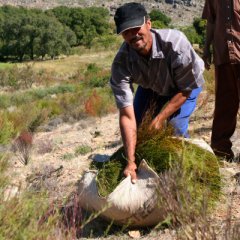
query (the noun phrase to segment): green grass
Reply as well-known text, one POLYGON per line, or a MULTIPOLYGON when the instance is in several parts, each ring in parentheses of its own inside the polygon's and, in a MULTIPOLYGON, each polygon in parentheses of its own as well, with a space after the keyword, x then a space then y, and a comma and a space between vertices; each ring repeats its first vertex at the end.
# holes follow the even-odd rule
POLYGON ((34 192, 36 193, 25 191, 18 191, 16 195, 11 197, 7 193, 7 189, 11 189, 12 187, 10 180, 8 176, 7 172, 10 166, 9 165, 7 156, 0 155, 0 223, 0 239, 9 239, 14 240, 23 239, 27 239, 31 240, 36 239, 46 239, 47 237, 54 238, 57 227, 59 216, 57 213, 50 216, 40 227, 39 221, 46 213, 49 207, 50 202, 47 194, 43 192, 34 192))
POLYGON ((215 92, 215 81, 214 70, 214 66, 212 65, 210 70, 209 71, 205 70, 204 72, 205 84, 206 91, 210 94, 214 94, 215 92))
MULTIPOLYGON (((138 143, 136 149, 136 162, 138 166, 142 159, 145 159, 152 169, 153 169, 159 174, 171 169, 178 165, 182 167, 182 172, 184 172, 185 181, 189 184, 186 188, 190 189, 194 187, 198 192, 198 197, 201 198, 204 190, 209 189, 211 199, 216 199, 219 195, 221 184, 218 161, 214 154, 195 145, 176 138, 172 138, 167 132, 155 133, 153 135, 148 133, 138 143)), ((123 147, 111 156, 110 161, 103 163, 92 163, 92 168, 98 169, 99 171, 97 179, 100 195, 105 196, 109 195, 116 187, 123 178, 123 171, 126 165, 126 160, 123 147)))
POLYGON ((88 154, 89 153, 93 150, 92 149, 90 146, 86 145, 82 145, 80 146, 75 149, 75 156, 88 154))
POLYGON ((8 68, 11 68, 13 65, 14 64, 8 63, 0 63, 0 70, 8 68))

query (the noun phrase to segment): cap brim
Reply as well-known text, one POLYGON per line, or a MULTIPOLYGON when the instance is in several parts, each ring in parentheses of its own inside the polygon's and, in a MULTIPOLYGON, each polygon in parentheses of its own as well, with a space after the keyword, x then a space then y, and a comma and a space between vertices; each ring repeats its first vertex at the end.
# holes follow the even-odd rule
POLYGON ((135 28, 137 27, 141 27, 145 22, 145 17, 143 17, 141 18, 133 19, 129 21, 122 23, 121 25, 117 26, 117 34, 120 34, 125 31, 129 29, 135 28))

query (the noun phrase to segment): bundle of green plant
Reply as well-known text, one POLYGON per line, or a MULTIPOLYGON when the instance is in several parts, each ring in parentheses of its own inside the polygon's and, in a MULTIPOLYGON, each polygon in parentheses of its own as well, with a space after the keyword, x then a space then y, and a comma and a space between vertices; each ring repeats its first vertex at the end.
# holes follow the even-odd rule
MULTIPOLYGON (((182 172, 182 188, 188 188, 190 193, 192 192, 196 193, 196 198, 201 198, 204 193, 208 193, 211 199, 216 199, 219 195, 221 184, 218 162, 214 154, 198 146, 180 138, 174 138, 172 135, 172 129, 168 128, 161 131, 150 131, 144 123, 138 132, 138 140, 136 148, 136 162, 138 166, 142 159, 145 159, 151 168, 160 174, 175 168, 176 167, 181 167, 180 172, 182 172)), ((123 171, 126 165, 126 159, 123 147, 122 147, 111 156, 109 162, 99 163, 93 162, 91 166, 94 169, 98 169, 97 182, 100 196, 107 196, 113 191, 123 178, 123 171)))

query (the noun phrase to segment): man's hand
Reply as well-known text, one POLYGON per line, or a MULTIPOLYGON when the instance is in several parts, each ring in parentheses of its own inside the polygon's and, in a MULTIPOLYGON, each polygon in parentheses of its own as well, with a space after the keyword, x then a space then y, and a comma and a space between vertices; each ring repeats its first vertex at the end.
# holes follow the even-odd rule
POLYGON ((150 124, 149 129, 150 131, 155 130, 162 130, 164 126, 164 121, 165 123, 164 119, 160 118, 159 115, 158 116, 154 118, 150 124))
POLYGON ((211 65, 212 56, 209 48, 205 48, 204 50, 203 57, 202 56, 205 66, 206 69, 209 70, 211 65))
POLYGON ((133 184, 135 184, 137 179, 136 171, 137 167, 135 163, 136 162, 128 162, 128 163, 124 171, 124 174, 127 178, 130 174, 131 178, 131 180, 133 184))

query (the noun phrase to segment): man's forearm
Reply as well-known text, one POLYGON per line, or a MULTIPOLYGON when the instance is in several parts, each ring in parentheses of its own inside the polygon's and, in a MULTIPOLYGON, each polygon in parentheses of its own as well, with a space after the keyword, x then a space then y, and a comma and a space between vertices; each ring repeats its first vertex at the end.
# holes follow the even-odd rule
POLYGON ((134 113, 133 106, 128 106, 128 107, 121 109, 120 110, 120 126, 122 138, 128 162, 134 162, 135 160, 135 152, 137 135, 136 130, 137 132, 136 122, 134 113))
POLYGON ((165 108, 154 118, 150 126, 151 129, 160 129, 162 128, 165 121, 166 120, 180 108, 190 95, 191 94, 191 90, 190 92, 180 92, 175 95, 167 104, 165 108))

